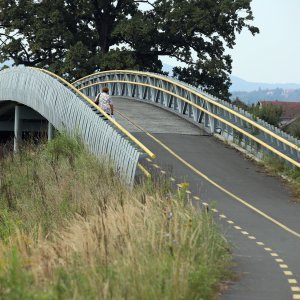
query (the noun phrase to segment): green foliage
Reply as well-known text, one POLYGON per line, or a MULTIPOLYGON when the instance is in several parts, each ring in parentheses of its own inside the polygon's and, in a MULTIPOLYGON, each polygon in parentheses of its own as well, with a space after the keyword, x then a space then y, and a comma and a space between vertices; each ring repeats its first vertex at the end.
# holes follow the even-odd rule
MULTIPOLYGON (((149 180, 131 190, 122 184, 109 167, 102 164, 85 152, 78 140, 61 135, 49 144, 28 151, 22 150, 22 155, 9 157, 1 162, 1 173, 0 189, 4 182, 10 182, 10 193, 1 193, 0 241, 0 298, 12 300, 19 299, 168 299, 213 299, 218 283, 226 276, 231 257, 226 240, 220 235, 211 215, 197 211, 182 197, 180 202, 171 192, 171 182, 164 176, 153 182, 149 180), (14 205, 9 207, 6 197, 10 197, 14 205)), ((188 188, 187 183, 182 183, 183 192, 188 188)))
POLYGON ((291 187, 293 195, 298 202, 300 201, 300 170, 298 169, 294 169, 286 165, 284 161, 280 159, 276 156, 271 155, 269 156, 265 156, 262 161, 262 165, 264 166, 267 171, 273 175, 277 175, 282 176, 286 180, 288 185, 291 187))
POLYGON ((74 163, 74 160, 81 154, 83 150, 83 146, 80 141, 78 137, 75 139, 69 138, 64 134, 59 134, 57 137, 49 142, 46 148, 46 152, 50 155, 52 162, 56 163, 58 162, 60 157, 68 159, 71 165, 75 164, 74 163))
POLYGON ((162 63, 160 59, 163 55, 173 57, 186 64, 186 67, 175 67, 174 72, 175 77, 197 86, 201 85, 208 91, 218 96, 228 98, 229 78, 232 63, 230 55, 225 54, 225 47, 234 48, 236 34, 241 32, 244 27, 254 34, 259 30, 250 24, 253 19, 251 8, 251 0, 197 0, 193 1, 177 0, 160 0, 146 1, 142 0, 94 1, 49 0, 41 1, 28 0, 24 1, 12 1, 0 0, 0 29, 4 30, 0 35, 1 42, 0 49, 0 63, 10 59, 17 65, 21 64, 46 68, 71 80, 75 79, 99 70, 116 69, 135 69, 162 73, 162 63))
POLYGON ((300 117, 298 117, 292 124, 287 127, 286 131, 290 134, 299 139, 300 139, 300 117))
POLYGON ((33 299, 42 300, 53 299, 48 292, 41 292, 37 289, 32 289, 33 279, 29 272, 26 271, 23 266, 18 252, 15 246, 7 253, 7 267, 2 267, 0 262, 0 299, 13 300, 17 300, 21 299, 28 300, 35 300, 33 299))
POLYGON ((249 109, 248 105, 241 100, 240 98, 236 97, 236 98, 233 102, 232 100, 232 104, 246 111, 249 109))
POLYGON ((253 105, 249 110, 253 115, 263 120, 272 125, 277 126, 279 125, 280 118, 283 112, 282 108, 271 104, 269 104, 261 106, 257 105, 253 105))
MULTIPOLYGON (((4 242, 7 242, 8 239, 11 234, 14 233, 15 229, 15 224, 7 209, 0 209, 0 240, 4 242)), ((1 201, 1 197, 0 199, 1 201)))

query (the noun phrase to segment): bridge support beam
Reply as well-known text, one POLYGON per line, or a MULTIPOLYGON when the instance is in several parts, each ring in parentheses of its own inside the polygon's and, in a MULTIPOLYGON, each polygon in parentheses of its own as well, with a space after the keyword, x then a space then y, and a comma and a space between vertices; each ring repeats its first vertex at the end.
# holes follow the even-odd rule
POLYGON ((22 136, 21 126, 20 111, 20 107, 21 106, 17 105, 15 107, 14 125, 14 152, 18 152, 22 136))
POLYGON ((53 125, 49 122, 48 123, 48 141, 51 141, 53 139, 54 135, 54 129, 53 125))

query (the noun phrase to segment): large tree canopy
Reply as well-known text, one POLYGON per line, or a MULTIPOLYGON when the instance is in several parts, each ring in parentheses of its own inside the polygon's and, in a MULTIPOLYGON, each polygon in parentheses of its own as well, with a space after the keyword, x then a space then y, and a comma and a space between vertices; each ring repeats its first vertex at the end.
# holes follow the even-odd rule
POLYGON ((232 61, 230 55, 225 53, 225 47, 232 48, 235 44, 236 34, 241 32, 242 28, 248 28, 253 35, 259 30, 251 24, 253 17, 250 5, 251 0, 108 0, 0 0, 0 62, 4 62, 9 59, 13 60, 15 65, 36 66, 46 68, 71 80, 79 78, 98 70, 119 69, 133 69, 158 72, 162 72, 161 56, 172 56, 187 66, 174 68, 174 76, 182 80, 197 86, 201 85, 204 89, 220 97, 228 97, 229 79, 232 61))

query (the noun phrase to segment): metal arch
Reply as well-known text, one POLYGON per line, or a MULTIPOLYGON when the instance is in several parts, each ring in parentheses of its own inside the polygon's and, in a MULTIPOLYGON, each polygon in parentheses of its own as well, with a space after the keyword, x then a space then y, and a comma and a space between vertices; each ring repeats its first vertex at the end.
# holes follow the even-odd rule
POLYGON ((141 152, 126 138, 120 134, 119 128, 102 119, 81 96, 62 84, 61 82, 39 70, 25 67, 16 67, 0 71, 0 101, 14 101, 26 105, 39 113, 46 119, 59 131, 66 131, 69 135, 74 136, 78 134, 89 151, 99 158, 112 162, 116 170, 127 184, 132 185, 136 169, 141 152))
POLYGON ((95 73, 85 77, 73 83, 76 87, 86 93, 92 88, 101 84, 106 84, 110 85, 113 95, 133 98, 166 108, 183 117, 197 123, 205 130, 210 133, 214 133, 218 132, 226 140, 232 141, 238 144, 256 156, 261 157, 265 153, 272 153, 277 155, 296 167, 300 167, 300 155, 299 151, 300 141, 276 128, 259 119, 255 119, 247 112, 234 106, 227 102, 217 99, 201 90, 179 81, 159 74, 145 72, 121 70, 114 70, 95 73), (118 84, 119 88, 115 88, 118 84))

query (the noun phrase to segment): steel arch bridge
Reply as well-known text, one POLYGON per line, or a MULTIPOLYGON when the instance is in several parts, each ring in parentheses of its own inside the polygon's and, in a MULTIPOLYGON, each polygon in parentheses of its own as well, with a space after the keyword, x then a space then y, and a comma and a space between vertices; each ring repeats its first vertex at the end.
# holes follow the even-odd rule
POLYGON ((206 93, 202 90, 163 75, 146 72, 118 70, 94 73, 74 82, 73 85, 88 96, 93 98, 99 91, 101 86, 105 85, 109 87, 112 95, 147 102, 168 110, 178 115, 199 126, 207 132, 223 139, 237 144, 260 159, 266 154, 272 154, 277 156, 294 166, 299 167, 300 153, 300 141, 286 133, 258 118, 253 117, 251 114, 225 101, 216 98, 206 93))
POLYGON ((224 101, 215 98, 199 89, 165 76, 158 74, 134 71, 118 70, 95 73, 85 77, 71 84, 49 71, 24 67, 15 67, 0 72, 0 115, 13 100, 15 107, 15 118, 14 123, 15 145, 19 139, 21 128, 22 111, 18 104, 22 104, 37 112, 49 122, 48 131, 49 139, 52 133, 52 126, 59 131, 63 130, 72 135, 79 134, 83 142, 90 151, 97 156, 113 161, 116 170, 129 185, 133 183, 135 172, 141 158, 147 155, 153 158, 154 154, 138 140, 91 101, 103 85, 108 86, 113 96, 124 97, 147 102, 168 110, 184 118, 197 125, 209 133, 227 141, 233 142, 259 158, 270 153, 279 157, 294 167, 300 167, 300 156, 299 151, 300 141, 259 119, 255 119, 248 113, 224 101))

